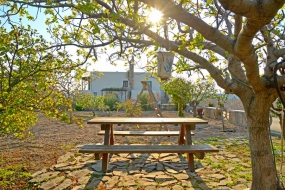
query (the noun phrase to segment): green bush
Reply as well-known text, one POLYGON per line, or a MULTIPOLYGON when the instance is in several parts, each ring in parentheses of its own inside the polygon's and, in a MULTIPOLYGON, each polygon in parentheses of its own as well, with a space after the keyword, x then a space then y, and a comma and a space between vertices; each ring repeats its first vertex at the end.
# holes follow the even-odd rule
POLYGON ((141 116, 142 112, 141 106, 139 101, 134 108, 134 110, 132 110, 133 108, 134 102, 130 99, 128 100, 124 101, 126 102, 117 103, 116 107, 117 109, 117 111, 124 110, 126 112, 126 116, 128 117, 133 116, 141 116), (133 113, 130 112, 134 111, 133 112, 133 113))
POLYGON ((212 102, 208 102, 208 107, 214 107, 214 104, 212 102))
POLYGON ((116 109, 116 104, 120 102, 120 100, 118 96, 116 95, 118 94, 112 93, 108 94, 107 93, 104 97, 104 102, 105 106, 107 106, 109 111, 115 111, 116 109))
POLYGON ((153 110, 153 106, 152 108, 151 103, 152 102, 149 94, 145 92, 140 96, 140 100, 139 100, 143 111, 148 111, 153 110))
POLYGON ((78 111, 84 111, 84 108, 82 106, 76 105, 75 106, 75 110, 78 111))

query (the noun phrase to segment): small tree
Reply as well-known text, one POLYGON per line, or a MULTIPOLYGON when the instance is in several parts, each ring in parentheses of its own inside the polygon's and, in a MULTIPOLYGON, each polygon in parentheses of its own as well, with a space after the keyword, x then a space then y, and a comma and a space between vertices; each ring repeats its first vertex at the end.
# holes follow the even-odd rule
POLYGON ((145 111, 153 110, 153 107, 151 105, 152 102, 150 96, 147 92, 144 92, 140 97, 140 99, 139 99, 142 110, 145 111))
POLYGON ((58 75, 63 78, 71 72, 79 69, 80 63, 72 61, 67 52, 63 50, 58 50, 55 54, 49 46, 49 43, 45 40, 43 36, 39 35, 36 30, 32 30, 30 26, 27 27, 15 25, 13 22, 7 21, 11 28, 5 27, 0 27, 0 115, 0 133, 9 134, 13 134, 20 137, 24 136, 28 129, 36 123, 38 117, 36 110, 44 113, 48 116, 57 118, 66 117, 66 109, 61 109, 62 107, 71 108, 71 103, 64 93, 61 92, 58 85, 58 75))
POLYGON ((198 80, 194 83, 185 79, 181 78, 173 78, 163 83, 162 84, 162 88, 165 92, 171 96, 174 101, 178 104, 178 115, 180 116, 184 116, 184 112, 183 107, 185 104, 189 103, 189 105, 193 106, 193 116, 196 117, 196 108, 197 106, 202 100, 213 96, 215 92, 216 92, 214 83, 210 80, 198 80))
POLYGON ((112 111, 116 110, 116 104, 120 102, 120 98, 119 100, 118 95, 112 92, 110 93, 109 93, 105 95, 104 96, 104 103, 107 109, 107 110, 112 111))
POLYGON ((108 108, 105 105, 104 100, 104 96, 95 96, 90 93, 77 93, 75 96, 73 101, 75 106, 81 107, 81 108, 85 110, 86 109, 91 109, 94 117, 96 114, 96 109, 99 110, 104 111, 108 108))
POLYGON ((208 80, 204 79, 202 80, 198 79, 197 78, 196 83, 192 83, 191 91, 189 97, 191 97, 191 100, 189 101, 189 105, 193 107, 193 116, 196 117, 196 112, 197 106, 202 100, 213 97, 216 93, 217 91, 215 88, 215 83, 210 79, 208 80))
POLYGON ((173 101, 178 104, 178 116, 183 117, 184 115, 184 113, 183 106, 189 102, 192 98, 192 96, 190 92, 192 91, 192 85, 191 81, 188 81, 183 78, 172 78, 162 83, 161 88, 169 95, 170 95, 173 101))
POLYGON ((133 109, 133 100, 131 99, 126 100, 125 102, 121 102, 116 104, 117 111, 122 110, 120 109, 124 109, 127 117, 138 116, 140 116, 142 113, 142 108, 140 103, 139 101, 133 109))
MULTIPOLYGON (((216 94, 216 98, 218 102, 218 106, 220 107, 216 108, 216 109, 215 113, 219 112, 221 116, 222 124, 222 131, 225 132, 224 119, 224 113, 225 107, 225 103, 228 98, 229 95, 227 94, 223 94, 225 93, 217 95, 216 94)), ((225 116, 226 118, 227 116, 227 111, 225 116)))

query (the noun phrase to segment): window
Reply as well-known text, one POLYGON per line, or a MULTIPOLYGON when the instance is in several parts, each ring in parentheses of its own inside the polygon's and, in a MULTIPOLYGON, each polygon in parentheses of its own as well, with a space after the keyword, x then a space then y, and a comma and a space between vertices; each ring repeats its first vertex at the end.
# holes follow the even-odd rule
POLYGON ((128 87, 128 81, 123 81, 123 87, 128 87))

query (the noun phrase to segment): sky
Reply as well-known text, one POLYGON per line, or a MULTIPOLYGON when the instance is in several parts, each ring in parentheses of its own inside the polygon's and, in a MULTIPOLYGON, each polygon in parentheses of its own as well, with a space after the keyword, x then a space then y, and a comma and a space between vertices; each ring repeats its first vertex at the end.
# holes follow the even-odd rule
MULTIPOLYGON (((49 39, 49 35, 46 30, 47 26, 45 24, 46 17, 44 14, 44 9, 39 10, 36 8, 32 8, 32 7, 28 9, 30 14, 35 17, 37 17, 38 18, 34 21, 30 21, 24 18, 22 20, 22 24, 25 25, 30 25, 32 28, 37 30, 39 34, 43 35, 47 40, 49 39)), ((125 66, 126 61, 119 63, 115 66, 115 65, 110 64, 110 62, 108 61, 106 56, 98 56, 98 61, 90 65, 87 70, 90 71, 94 71, 94 70, 103 72, 106 71, 110 71, 117 72, 115 71, 122 72, 126 72, 129 68, 129 66, 125 66)), ((147 59, 143 58, 140 60, 135 59, 136 63, 134 68, 135 72, 144 72, 146 71, 140 67, 145 67, 147 59)), ((69 47, 69 52, 74 55, 76 54, 76 48, 72 47, 69 47)), ((18 22, 19 22, 19 17, 17 16, 13 16, 12 20, 18 22)), ((4 22, 5 18, 0 18, 1 24, 1 26, 4 22)), ((178 75, 187 78, 186 74, 178 75)), ((174 72, 173 76, 178 76, 174 72)), ((0 17, 2 14, 4 13, 0 13, 0 17)), ((10 27, 9 25, 6 26, 10 27)))
MULTIPOLYGON (((36 17, 37 14, 37 19, 34 21, 30 21, 24 18, 22 20, 22 24, 25 25, 30 25, 32 28, 37 30, 39 34, 43 35, 47 40, 50 38, 48 33, 46 29, 47 27, 45 24, 46 17, 44 14, 44 9, 43 9, 39 11, 35 8, 30 8, 28 9, 31 15, 35 17, 36 17)), ((99 56, 98 58, 98 62, 95 63, 88 67, 88 71, 94 71, 92 70, 101 71, 113 71, 124 72, 128 70, 128 66, 124 66, 123 62, 116 65, 116 66, 111 64, 107 61, 107 57, 105 56, 99 56)), ((69 52, 74 55, 76 54, 76 48, 74 47, 68 47, 69 52)), ((139 66, 135 66, 135 72, 144 72, 144 70, 140 69, 139 66)), ((13 15, 12 20, 19 23, 19 18, 18 16, 14 16, 13 15)), ((0 17, 1 25, 3 25, 6 18, 4 18, 0 17)), ((142 64, 144 63, 142 62, 147 60, 142 60, 137 64, 142 65, 142 64)), ((6 25, 9 30, 11 26, 6 24, 6 25)), ((0 16, 4 13, 0 12, 0 16)))

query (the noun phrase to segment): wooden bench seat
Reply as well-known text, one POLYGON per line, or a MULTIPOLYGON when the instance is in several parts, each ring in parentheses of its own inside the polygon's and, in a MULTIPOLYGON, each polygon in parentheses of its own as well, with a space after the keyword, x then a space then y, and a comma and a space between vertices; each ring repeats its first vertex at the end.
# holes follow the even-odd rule
MULTIPOLYGON (((179 131, 114 131, 113 134, 117 136, 179 136, 179 131)), ((99 135, 105 135, 105 131, 102 130, 97 133, 99 135)), ((191 131, 191 135, 194 135, 193 131, 192 133, 191 131)))
POLYGON ((196 145, 84 145, 84 146, 80 148, 79 152, 82 153, 110 153, 114 154, 121 153, 195 153, 214 152, 218 152, 219 150, 209 145, 203 144, 198 144, 196 145))

